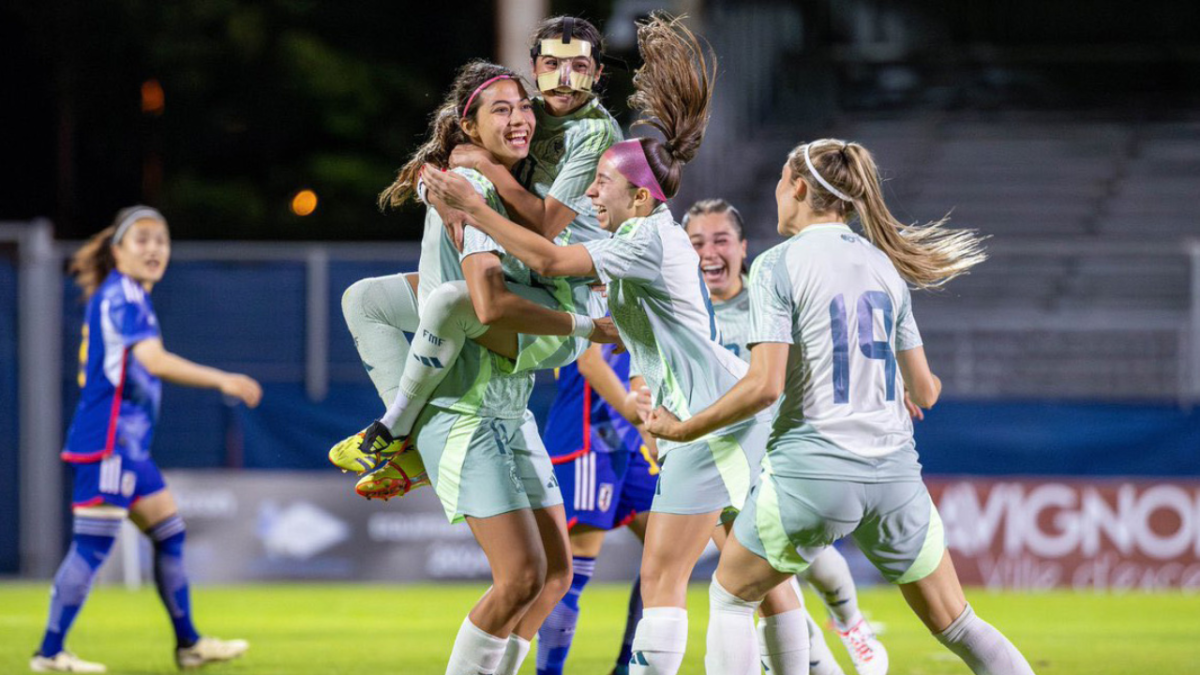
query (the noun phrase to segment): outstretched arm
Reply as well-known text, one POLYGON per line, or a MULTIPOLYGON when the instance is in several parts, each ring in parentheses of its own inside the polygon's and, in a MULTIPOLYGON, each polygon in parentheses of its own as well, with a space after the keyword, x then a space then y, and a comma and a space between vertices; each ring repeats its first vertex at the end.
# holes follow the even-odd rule
POLYGON ((600 345, 593 345, 582 354, 577 361, 579 371, 601 398, 632 424, 640 426, 642 421, 628 395, 625 385, 604 359, 600 345))
POLYGON ((750 368, 746 375, 718 400, 686 421, 680 421, 666 409, 661 407, 652 412, 645 428, 653 435, 668 440, 685 442, 693 440, 711 432, 749 418, 774 404, 782 394, 786 378, 786 363, 790 345, 781 343, 758 343, 752 347, 750 368))
POLYGON ((256 407, 261 399, 262 393, 261 387, 257 381, 243 374, 231 373, 207 366, 201 365, 167 351, 159 338, 149 338, 136 343, 132 349, 134 357, 153 375, 176 384, 193 387, 216 389, 229 396, 237 398, 250 407, 256 407))
POLYGON ((471 224, 488 234, 510 254, 519 259, 540 275, 549 277, 560 276, 596 276, 595 268, 590 253, 581 245, 558 246, 545 238, 525 229, 492 210, 466 179, 453 173, 441 171, 427 164, 423 175, 427 187, 450 207, 466 212, 471 224))
POLYGON ((542 199, 525 189, 507 168, 495 161, 491 153, 481 147, 471 144, 463 144, 456 147, 450 157, 450 166, 470 168, 480 172, 494 185, 502 202, 513 217, 513 221, 548 239, 555 239, 576 217, 578 213, 551 196, 542 199))

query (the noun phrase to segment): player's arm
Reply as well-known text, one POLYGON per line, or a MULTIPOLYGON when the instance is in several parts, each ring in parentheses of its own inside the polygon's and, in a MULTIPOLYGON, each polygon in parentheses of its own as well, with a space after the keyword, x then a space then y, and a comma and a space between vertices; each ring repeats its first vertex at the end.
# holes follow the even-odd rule
POLYGON ((251 407, 256 407, 261 399, 262 393, 261 386, 254 379, 242 374, 228 372, 196 363, 165 350, 160 338, 154 337, 139 341, 132 348, 133 355, 152 375, 179 385, 201 388, 217 389, 224 394, 239 399, 251 407))
MULTIPOLYGON (((500 257, 494 252, 471 253, 463 258, 462 267, 474 310, 480 322, 500 329, 534 335, 571 335, 576 326, 575 321, 570 314, 545 307, 512 292, 508 287, 501 264, 500 257)), ((616 342, 616 330, 610 320, 595 320, 596 327, 590 338, 596 341, 616 342)))
POLYGON ((578 213, 551 196, 543 199, 525 189, 509 170, 495 160, 487 150, 474 145, 460 145, 452 152, 451 165, 476 169, 492 182, 500 198, 513 221, 548 239, 555 239, 576 217, 578 213))
POLYGON ((560 246, 514 223, 490 208, 467 180, 456 174, 439 171, 427 164, 425 179, 427 187, 448 205, 466 212, 471 224, 490 236, 511 255, 519 259, 540 275, 548 277, 565 276, 596 276, 595 268, 590 254, 583 245, 560 246))
POLYGON ((911 349, 897 352, 896 357, 905 386, 906 396, 913 403, 921 408, 932 408, 940 396, 942 385, 940 378, 931 372, 923 347, 916 347, 911 349))
POLYGON ((591 345, 576 361, 580 373, 601 398, 631 423, 640 426, 642 422, 628 396, 629 392, 622 381, 604 359, 600 345, 591 345))
POLYGON ((749 418, 774 404, 782 394, 786 379, 786 366, 790 344, 763 342, 752 346, 750 367, 746 375, 718 400, 708 407, 682 422, 662 406, 654 410, 646 424, 647 430, 655 436, 669 440, 685 442, 693 440, 711 432, 749 418))

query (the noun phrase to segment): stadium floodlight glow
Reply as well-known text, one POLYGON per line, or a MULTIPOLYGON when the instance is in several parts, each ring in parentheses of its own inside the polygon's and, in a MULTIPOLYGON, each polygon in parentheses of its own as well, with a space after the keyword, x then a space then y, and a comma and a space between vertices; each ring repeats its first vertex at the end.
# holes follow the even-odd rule
POLYGON ((318 202, 317 195, 312 190, 304 189, 297 192, 293 197, 290 204, 291 211, 296 215, 301 217, 311 215, 316 209, 318 202))

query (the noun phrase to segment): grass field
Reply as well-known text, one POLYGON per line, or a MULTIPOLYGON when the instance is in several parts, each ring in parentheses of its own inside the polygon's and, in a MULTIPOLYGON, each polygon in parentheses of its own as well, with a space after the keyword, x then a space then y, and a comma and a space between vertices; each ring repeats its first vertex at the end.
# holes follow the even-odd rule
MULTIPOLYGON (((211 666, 204 672, 254 675, 351 674, 441 675, 457 627, 482 590, 481 586, 256 585, 229 587, 201 587, 193 590, 198 628, 215 636, 247 638, 253 644, 249 655, 239 662, 211 666)), ((1200 672, 1200 598, 1194 595, 993 594, 976 591, 969 594, 979 614, 1004 631, 1025 652, 1039 675, 1162 675, 1200 672)), ((94 592, 73 630, 67 646, 86 659, 106 663, 110 673, 137 675, 174 672, 168 623, 152 589, 133 592, 107 586, 94 592)), ((893 589, 882 588, 863 591, 860 604, 885 628, 883 640, 891 653, 892 674, 930 675, 970 672, 925 632, 893 589)), ((568 670, 579 675, 607 675, 619 645, 627 596, 626 586, 591 585, 583 596, 584 610, 568 670)), ((48 586, 22 583, 0 584, 0 674, 27 672, 29 657, 38 642, 45 617, 48 586)), ((704 633, 707 617, 706 587, 694 585, 689 600, 691 611, 689 651, 681 673, 703 674, 704 633)), ((835 635, 827 635, 844 668, 852 672, 835 635)), ((532 655, 521 672, 534 673, 532 655)))

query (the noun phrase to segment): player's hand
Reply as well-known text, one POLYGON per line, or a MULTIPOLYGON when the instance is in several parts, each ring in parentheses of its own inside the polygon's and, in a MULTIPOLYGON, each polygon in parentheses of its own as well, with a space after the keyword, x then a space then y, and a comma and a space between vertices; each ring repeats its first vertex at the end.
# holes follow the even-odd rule
POLYGON ((674 441, 686 441, 683 425, 676 416, 664 407, 660 406, 651 412, 645 422, 645 429, 648 433, 657 438, 674 441))
POLYGON ((613 321, 610 317, 602 317, 594 320, 594 325, 593 330, 589 337, 590 341, 599 344, 612 344, 621 345, 619 333, 613 321))
POLYGON ((636 411, 643 424, 649 419, 653 408, 652 396, 649 387, 643 386, 635 391, 631 391, 628 396, 633 397, 636 411))
POLYGON ((469 216, 478 210, 488 208, 482 196, 475 190, 467 179, 455 173, 437 169, 433 165, 426 164, 422 174, 422 178, 426 185, 428 194, 443 201, 448 208, 463 211, 469 216))
POLYGON ((221 381, 220 388, 222 394, 238 399, 251 408, 257 407, 261 400, 262 392, 260 384, 254 379, 242 374, 230 373, 221 381))
POLYGON ((912 401, 909 396, 907 391, 905 391, 903 400, 905 407, 913 420, 918 421, 923 421, 924 417, 924 413, 922 409, 914 403, 912 401))
POLYGON ((482 147, 469 143, 457 145, 451 152, 449 163, 451 168, 466 168, 481 171, 484 166, 497 163, 491 153, 482 147))
POLYGON ((430 191, 426 190, 426 202, 433 207, 443 222, 443 226, 456 249, 460 252, 463 250, 463 233, 466 222, 466 214, 460 210, 450 208, 445 202, 430 191))

